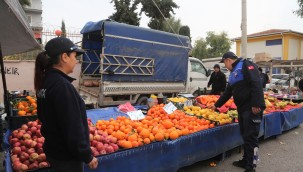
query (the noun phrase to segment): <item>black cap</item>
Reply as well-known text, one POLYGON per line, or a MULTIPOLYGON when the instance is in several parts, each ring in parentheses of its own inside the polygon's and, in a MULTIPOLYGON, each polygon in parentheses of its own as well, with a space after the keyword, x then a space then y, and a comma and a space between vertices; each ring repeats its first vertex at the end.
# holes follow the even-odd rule
POLYGON ((47 42, 47 43, 45 46, 46 54, 52 57, 64 53, 72 52, 76 52, 77 54, 77 56, 83 54, 85 51, 81 49, 76 45, 69 39, 64 37, 56 37, 47 42))
POLYGON ((220 63, 223 63, 224 59, 230 58, 234 59, 238 58, 233 52, 229 51, 230 52, 227 52, 223 55, 221 60, 220 63))
POLYGON ((220 65, 219 64, 215 64, 213 68, 219 68, 220 70, 220 65))

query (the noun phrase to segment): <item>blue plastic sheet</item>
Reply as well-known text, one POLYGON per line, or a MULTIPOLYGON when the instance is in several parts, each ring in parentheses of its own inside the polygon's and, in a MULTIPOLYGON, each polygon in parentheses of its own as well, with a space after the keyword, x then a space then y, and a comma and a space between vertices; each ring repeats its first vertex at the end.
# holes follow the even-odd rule
POLYGON ((281 123, 282 131, 290 130, 291 129, 298 126, 299 125, 303 122, 303 107, 299 108, 293 109, 292 110, 285 112, 281 112, 281 123))
MULTIPOLYGON (((243 144, 243 141, 240 134, 238 122, 202 131, 185 136, 173 141, 156 142, 133 149, 121 150, 114 153, 98 157, 99 163, 100 164, 96 170, 89 170, 87 166, 85 166, 85 172, 95 171, 102 172, 100 171, 113 172, 117 171, 146 172, 144 171, 159 172, 176 171, 181 167, 193 164, 193 163, 211 158, 243 144)), ((264 138, 279 134, 283 131, 299 125, 303 122, 303 108, 295 109, 288 112, 280 112, 264 115, 264 117, 260 127, 260 137, 264 134, 264 138)), ((118 109, 113 107, 111 108, 88 110, 87 112, 88 116, 94 121, 101 119, 107 119, 117 117, 119 113, 124 114, 116 110, 118 109)), ((6 150, 5 158, 6 164, 5 168, 6 172, 12 172, 9 152, 6 150)), ((11 131, 7 131, 5 142, 8 144, 8 138, 11 131)), ((38 171, 46 172, 45 168, 38 171)))
POLYGON ((275 113, 271 113, 263 116, 264 120, 263 118, 264 122, 264 138, 266 138, 277 135, 282 134, 281 117, 281 113, 279 112, 273 112, 275 113))
MULTIPOLYGON (((243 143, 240 133, 238 124, 232 124, 198 132, 187 136, 185 136, 173 141, 157 142, 137 148, 122 151, 111 154, 98 157, 99 163, 98 169, 92 171, 104 171, 111 172, 120 171, 143 172, 162 172, 175 171, 184 166, 190 165, 201 160, 205 160, 218 155, 226 151, 236 147, 243 143)), ((84 171, 90 171, 86 166, 84 171)))
POLYGON ((115 119, 119 116, 128 116, 128 115, 124 113, 119 111, 118 108, 114 107, 107 107, 109 108, 95 109, 91 109, 86 111, 87 113, 87 118, 89 118, 91 119, 93 124, 96 124, 97 120, 103 119, 105 120, 109 120, 111 118, 115 119))

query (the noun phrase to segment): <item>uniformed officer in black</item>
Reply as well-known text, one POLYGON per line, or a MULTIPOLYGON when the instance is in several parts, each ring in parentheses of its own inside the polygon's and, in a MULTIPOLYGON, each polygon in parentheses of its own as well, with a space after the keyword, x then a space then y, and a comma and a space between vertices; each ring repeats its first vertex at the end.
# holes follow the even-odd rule
POLYGON ((221 73, 220 66, 217 64, 215 64, 214 67, 214 72, 212 73, 209 81, 207 87, 211 87, 209 86, 212 85, 212 89, 210 94, 215 95, 221 95, 224 91, 226 87, 226 77, 224 73, 222 71, 221 73))
POLYGON ((265 104, 261 81, 259 75, 258 66, 252 62, 238 57, 232 52, 228 52, 223 55, 221 62, 224 63, 226 68, 231 72, 229 78, 226 90, 212 108, 215 109, 222 106, 226 102, 233 96, 234 101, 237 106, 238 116, 241 135, 244 141, 244 152, 243 159, 238 161, 233 162, 233 166, 234 165, 245 169, 245 172, 254 172, 257 164, 258 154, 258 136, 259 132, 260 124, 262 120, 263 111, 265 108, 265 104))

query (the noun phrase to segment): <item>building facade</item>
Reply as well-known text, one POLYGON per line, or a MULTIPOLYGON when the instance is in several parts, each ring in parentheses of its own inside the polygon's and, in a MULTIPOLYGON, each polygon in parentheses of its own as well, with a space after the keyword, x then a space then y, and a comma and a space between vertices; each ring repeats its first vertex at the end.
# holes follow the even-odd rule
POLYGON ((42 32, 43 28, 42 23, 42 0, 29 0, 30 2, 30 6, 26 6, 25 5, 24 10, 26 14, 31 27, 34 33, 35 37, 40 43, 42 42, 41 37, 42 39, 42 32))
MULTIPOLYGON (((298 32, 290 30, 274 29, 264 31, 248 35, 247 36, 247 58, 254 58, 255 54, 264 52, 270 54, 273 59, 286 60, 292 60, 303 59, 303 33, 298 32)), ((241 54, 241 37, 233 39, 236 43, 236 54, 239 55, 241 54)))

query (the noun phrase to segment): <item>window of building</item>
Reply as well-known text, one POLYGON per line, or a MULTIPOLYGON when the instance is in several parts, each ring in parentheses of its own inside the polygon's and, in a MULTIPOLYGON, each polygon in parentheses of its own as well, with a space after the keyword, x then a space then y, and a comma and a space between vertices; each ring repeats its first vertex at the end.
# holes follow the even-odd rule
POLYGON ((282 45, 282 39, 276 39, 274 40, 266 40, 266 46, 271 46, 278 45, 282 45))

